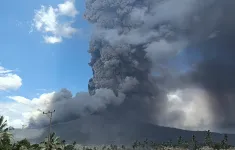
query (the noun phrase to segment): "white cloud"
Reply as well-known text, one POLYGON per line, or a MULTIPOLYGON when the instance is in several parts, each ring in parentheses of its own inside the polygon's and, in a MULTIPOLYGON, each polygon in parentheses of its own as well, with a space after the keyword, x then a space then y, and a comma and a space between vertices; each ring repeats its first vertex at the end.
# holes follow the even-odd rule
POLYGON ((71 38, 77 31, 77 29, 71 26, 74 21, 73 22, 74 17, 80 13, 76 10, 75 5, 75 1, 73 0, 67 0, 62 4, 58 4, 58 8, 54 8, 51 6, 47 7, 45 6, 41 6, 41 9, 35 11, 35 15, 33 21, 33 27, 38 31, 43 33, 44 42, 52 44, 59 43, 63 41, 63 38, 71 38), (64 17, 69 17, 73 21, 61 21, 60 19, 64 17))
POLYGON ((0 114, 4 116, 8 121, 8 125, 17 128, 22 128, 22 125, 28 125, 29 120, 32 116, 32 118, 36 118, 41 114, 44 109, 42 108, 46 108, 49 104, 55 92, 50 92, 52 93, 46 93, 41 95, 37 98, 34 98, 31 100, 21 96, 8 96, 8 98, 9 98, 15 101, 16 102, 0 102, 1 109, 0 110, 0 114))
POLYGON ((48 43, 49 43, 53 44, 62 42, 62 38, 61 37, 51 36, 45 36, 43 37, 45 42, 48 43))
POLYGON ((9 98, 16 101, 16 102, 29 105, 31 102, 29 99, 19 96, 11 96, 7 97, 9 98))
POLYGON ((12 90, 16 90, 21 87, 22 83, 22 79, 16 74, 13 73, 13 70, 8 70, 1 66, 0 67, 0 91, 12 90))
POLYGON ((59 11, 61 14, 69 16, 74 17, 79 13, 76 9, 74 5, 74 0, 69 0, 71 1, 66 1, 65 3, 61 4, 58 5, 59 11))

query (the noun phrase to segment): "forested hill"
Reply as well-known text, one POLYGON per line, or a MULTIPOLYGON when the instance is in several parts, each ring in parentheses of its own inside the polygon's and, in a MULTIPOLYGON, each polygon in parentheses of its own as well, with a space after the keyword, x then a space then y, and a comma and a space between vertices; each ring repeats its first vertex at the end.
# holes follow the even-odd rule
MULTIPOLYGON (((155 125, 144 123, 130 121, 126 122, 121 122, 114 119, 109 120, 105 120, 100 116, 91 116, 85 118, 79 119, 64 123, 57 124, 52 126, 52 131, 54 132, 63 139, 69 142, 77 141, 77 143, 90 145, 111 144, 115 144, 119 145, 123 144, 127 145, 131 144, 135 141, 138 140, 142 141, 146 139, 152 140, 158 142, 165 142, 171 140, 176 141, 180 135, 185 140, 191 140, 193 135, 195 135, 198 141, 204 141, 205 137, 206 131, 189 131, 173 128, 163 127, 155 125)), ((40 142, 46 137, 48 132, 48 128, 44 128, 42 129, 16 129, 11 131, 14 135, 15 140, 19 140, 25 138, 29 139, 30 142, 40 142)), ((217 133, 212 133, 212 138, 214 142, 218 142, 222 140, 224 135, 217 133)), ((229 144, 235 145, 235 134, 227 134, 229 144)))

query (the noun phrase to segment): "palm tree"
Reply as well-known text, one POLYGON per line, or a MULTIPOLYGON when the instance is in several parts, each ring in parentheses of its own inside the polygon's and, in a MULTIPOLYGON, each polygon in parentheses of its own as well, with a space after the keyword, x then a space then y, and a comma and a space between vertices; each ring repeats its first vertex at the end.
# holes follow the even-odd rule
POLYGON ((0 115, 0 144, 1 148, 5 147, 4 148, 11 146, 11 139, 13 139, 12 136, 12 134, 7 131, 9 131, 7 127, 7 122, 2 115, 1 117, 0 115))
POLYGON ((63 146, 62 145, 60 138, 56 136, 57 135, 53 132, 54 133, 50 134, 50 141, 48 145, 48 137, 46 138, 45 139, 40 145, 40 146, 42 149, 42 150, 46 149, 49 150, 47 149, 51 150, 58 149, 62 149, 63 146), (48 147, 49 145, 49 149, 48 147))
POLYGON ((7 131, 9 131, 9 130, 7 126, 7 120, 5 120, 3 116, 0 116, 0 142, 2 142, 2 140, 11 139, 9 138, 13 135, 7 131))
POLYGON ((0 116, 0 132, 7 132, 8 131, 7 124, 7 120, 5 120, 3 116, 0 116))

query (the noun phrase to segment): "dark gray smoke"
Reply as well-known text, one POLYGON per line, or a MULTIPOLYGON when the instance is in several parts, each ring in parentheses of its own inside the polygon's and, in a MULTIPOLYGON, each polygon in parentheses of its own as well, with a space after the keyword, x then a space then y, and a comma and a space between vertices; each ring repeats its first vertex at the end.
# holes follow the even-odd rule
POLYGON ((225 129, 234 131, 235 123, 234 119, 235 115, 235 108, 234 110, 235 102, 235 78, 234 80, 235 72, 235 54, 234 47, 235 49, 235 44, 233 40, 235 37, 235 32, 225 32, 221 31, 221 35, 210 41, 204 44, 200 47, 202 51, 203 55, 203 60, 195 66, 195 70, 192 74, 192 81, 198 84, 203 87, 208 93, 211 96, 210 101, 210 109, 213 111, 216 128, 225 129))
MULTIPOLYGON (((94 27, 90 42, 89 52, 92 56, 89 64, 93 72, 93 76, 89 81, 88 87, 89 93, 79 93, 73 97, 71 93, 65 89, 55 94, 54 98, 49 108, 58 110, 55 116, 54 122, 68 121, 83 116, 91 114, 103 114, 117 118, 123 117, 170 126, 192 129, 198 129, 204 125, 206 128, 225 129, 229 127, 234 127, 234 110, 233 112, 235 81, 233 78, 235 74, 234 51, 235 46, 233 41, 235 28, 235 19, 233 16, 235 5, 235 1, 231 0, 128 0, 86 0, 86 10, 84 16, 94 27), (185 58, 189 58, 189 60, 184 62, 188 68, 179 68, 179 66, 170 65, 169 61, 179 57, 183 52, 185 58), (203 110, 197 112, 198 107, 203 110)), ((33 126, 43 123, 43 116, 39 116, 38 120, 32 120, 30 125, 33 126)), ((172 64, 182 61, 176 59, 172 64)))
MULTIPOLYGON (((198 40, 197 36, 202 36, 205 32, 200 31, 197 25, 201 25, 200 19, 201 11, 206 11, 206 9, 212 5, 212 1, 205 2, 203 1, 155 1, 152 0, 146 1, 131 0, 127 1, 118 0, 120 1, 87 1, 86 5, 87 9, 85 16, 91 23, 95 24, 95 30, 90 43, 90 52, 92 56, 90 65, 93 70, 93 77, 89 83, 89 90, 91 94, 95 94, 94 89, 98 89, 103 87, 107 87, 115 91, 121 91, 126 95, 126 99, 115 113, 124 116, 129 116, 129 113, 133 113, 132 118, 136 116, 140 119, 145 119, 151 122, 158 122, 158 119, 163 115, 162 113, 166 106, 166 92, 158 86, 157 81, 152 72, 157 70, 158 74, 163 74, 160 71, 162 65, 188 45, 188 43, 198 40), (128 78, 136 79, 139 83, 132 88, 128 88, 128 91, 123 90, 122 85, 126 82, 128 78)), ((167 121, 174 121, 181 117, 181 113, 171 113, 178 114, 167 121)), ((209 22, 203 22, 208 26, 213 27, 209 22)))

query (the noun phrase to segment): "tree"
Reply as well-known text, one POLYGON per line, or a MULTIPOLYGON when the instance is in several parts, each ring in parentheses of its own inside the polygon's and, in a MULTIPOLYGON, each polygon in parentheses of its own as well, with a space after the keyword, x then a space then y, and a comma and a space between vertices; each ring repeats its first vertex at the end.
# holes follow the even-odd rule
POLYGON ((0 149, 3 150, 10 150, 12 146, 11 143, 12 134, 8 132, 9 130, 7 126, 7 120, 5 120, 3 116, 0 116, 0 149))
POLYGON ((24 140, 19 141, 18 140, 16 144, 14 144, 13 149, 14 150, 18 150, 22 147, 29 149, 31 145, 29 141, 26 139, 22 139, 24 140))
POLYGON ((196 136, 194 134, 192 137, 191 149, 196 150, 198 147, 196 139, 196 136))
POLYGON ((40 147, 44 150, 44 149, 47 150, 58 149, 62 149, 63 146, 62 146, 60 138, 56 136, 57 135, 53 132, 54 133, 50 134, 50 138, 49 136, 50 141, 48 145, 48 137, 46 138, 45 139, 40 145, 40 147), (49 148, 48 146, 49 144, 49 148))
POLYGON ((3 116, 0 116, 0 132, 7 132, 8 131, 7 124, 7 120, 5 120, 3 116))
POLYGON ((75 145, 67 144, 66 146, 65 144, 64 150, 74 150, 75 145))
POLYGON ((137 148, 138 144, 138 141, 135 141, 132 146, 133 149, 137 148))
POLYGON ((180 146, 183 144, 182 136, 179 136, 177 143, 179 147, 180 146))
POLYGON ((206 146, 207 146, 211 147, 213 142, 212 143, 211 133, 209 129, 206 134, 205 141, 206 146))
POLYGON ((40 150, 39 144, 32 144, 30 148, 34 150, 40 150))
POLYGON ((0 135, 0 149, 3 150, 11 150, 12 147, 11 142, 10 136, 11 138, 11 136, 12 135, 7 132, 1 132, 0 135))
POLYGON ((221 142, 221 147, 224 149, 228 149, 229 148, 228 141, 228 137, 226 133, 224 136, 224 138, 221 142))
POLYGON ((228 141, 228 137, 226 133, 224 136, 224 140, 226 144, 228 141))

